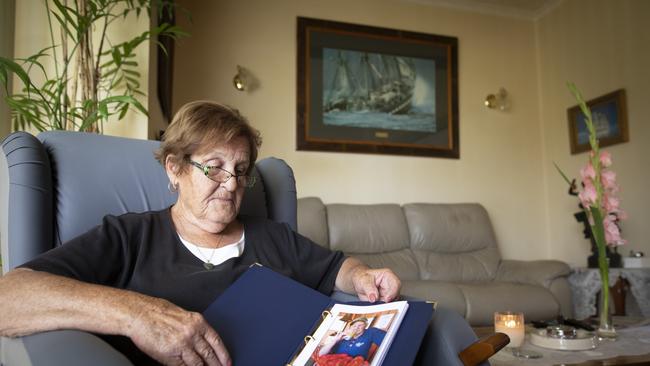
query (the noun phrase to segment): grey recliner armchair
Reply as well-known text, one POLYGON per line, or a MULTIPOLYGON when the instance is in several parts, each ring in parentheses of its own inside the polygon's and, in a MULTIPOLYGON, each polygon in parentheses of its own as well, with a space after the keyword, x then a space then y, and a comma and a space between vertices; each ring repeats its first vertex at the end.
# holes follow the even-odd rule
MULTIPOLYGON (((159 146, 158 142, 74 132, 44 132, 35 137, 25 132, 17 132, 10 135, 3 141, 0 156, 0 245, 4 273, 40 254, 59 245, 99 224, 104 215, 164 209, 177 199, 167 188, 168 179, 163 169, 153 157, 153 151, 159 146)), ((99 338, 89 333, 71 330, 61 330, 17 338, 1 338, 0 343, 0 365, 131 365, 126 358, 99 338)), ((292 170, 284 161, 274 158, 266 158, 257 162, 254 173, 261 183, 246 193, 241 210, 243 214, 266 217, 279 222, 287 222, 295 231, 297 224, 296 188, 292 170)), ((476 357, 475 350, 493 347, 493 353, 503 345, 497 341, 476 345, 476 336, 462 317, 447 309, 439 309, 435 315, 418 357, 420 364, 463 365, 457 354, 465 349, 471 360, 465 364, 481 363, 489 354, 476 357)))

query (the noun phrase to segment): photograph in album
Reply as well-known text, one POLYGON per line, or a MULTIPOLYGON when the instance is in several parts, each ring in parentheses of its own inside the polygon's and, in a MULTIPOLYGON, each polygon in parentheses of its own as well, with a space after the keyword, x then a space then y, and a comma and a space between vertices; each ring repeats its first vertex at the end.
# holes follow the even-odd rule
POLYGON ((325 312, 323 320, 291 365, 300 366, 356 365, 363 366, 376 366, 381 365, 403 318, 408 308, 408 304, 405 300, 386 304, 361 306, 341 304, 335 304, 330 310, 325 312))

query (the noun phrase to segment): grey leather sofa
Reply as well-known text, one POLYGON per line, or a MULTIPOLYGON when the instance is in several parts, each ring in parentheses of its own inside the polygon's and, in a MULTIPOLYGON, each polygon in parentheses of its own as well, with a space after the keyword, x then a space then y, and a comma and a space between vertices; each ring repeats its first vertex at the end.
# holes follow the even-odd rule
MULTIPOLYGON (((167 176, 152 154, 159 142, 72 132, 45 132, 36 137, 21 131, 8 136, 2 143, 0 151, 0 249, 3 259, 3 271, 7 271, 99 224, 103 215, 161 209, 172 204, 177 198, 167 190, 167 176)), ((131 365, 126 358, 99 338, 89 333, 72 330, 60 330, 16 338, 0 338, 0 365, 48 365, 131 365)), ((254 173, 260 178, 260 183, 247 193, 242 204, 242 213, 260 216, 287 223, 296 230, 296 190, 292 169, 283 161, 272 157, 257 162, 254 173)), ((463 365, 457 355, 478 340, 465 320, 453 311, 441 307, 435 312, 425 340, 418 354, 417 365, 463 365)), ((338 293, 331 296, 339 298, 351 295, 338 293)), ((485 350, 484 344, 473 344, 481 350, 485 350)))
POLYGON ((432 204, 428 203, 359 205, 347 204, 324 204, 318 197, 298 198, 298 232, 323 246, 352 255, 375 267, 388 267, 394 270, 403 281, 403 294, 437 302, 458 312, 474 326, 493 324, 493 312, 507 310, 523 312, 527 321, 534 320, 552 319, 561 314, 568 317, 572 316, 571 294, 567 279, 570 269, 567 264, 556 260, 518 261, 501 259, 494 232, 487 211, 480 204, 432 204))

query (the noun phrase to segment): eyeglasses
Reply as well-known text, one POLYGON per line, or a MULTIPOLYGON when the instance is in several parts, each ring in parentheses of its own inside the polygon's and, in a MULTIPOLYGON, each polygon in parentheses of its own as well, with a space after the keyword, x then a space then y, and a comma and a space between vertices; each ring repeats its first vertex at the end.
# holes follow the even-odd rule
POLYGON ((238 184, 247 188, 251 188, 255 185, 256 181, 256 177, 248 175, 239 175, 233 174, 221 168, 213 166, 207 166, 191 160, 188 160, 189 163, 198 168, 203 172, 205 176, 214 181, 218 183, 226 183, 231 177, 235 177, 238 184))

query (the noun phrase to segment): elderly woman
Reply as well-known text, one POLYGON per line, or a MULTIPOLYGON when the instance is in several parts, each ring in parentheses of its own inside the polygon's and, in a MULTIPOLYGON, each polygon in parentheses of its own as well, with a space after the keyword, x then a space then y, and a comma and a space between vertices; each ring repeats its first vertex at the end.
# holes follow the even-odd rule
POLYGON ((328 295, 334 288, 358 295, 361 299, 390 301, 399 294, 400 280, 389 269, 370 269, 356 259, 321 247, 292 231, 288 226, 266 220, 238 215, 245 189, 256 184, 251 174, 261 141, 258 133, 238 111, 216 103, 202 101, 189 103, 180 109, 166 132, 156 157, 168 173, 170 190, 178 193, 178 201, 170 208, 159 211, 105 217, 101 225, 9 273, 0 279, 0 335, 17 336, 57 329, 77 329, 98 333, 138 365, 154 362, 177 365, 231 365, 229 355, 215 330, 208 325, 200 313, 252 264, 257 262, 328 295))

